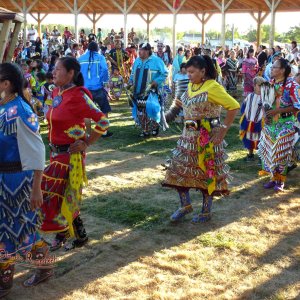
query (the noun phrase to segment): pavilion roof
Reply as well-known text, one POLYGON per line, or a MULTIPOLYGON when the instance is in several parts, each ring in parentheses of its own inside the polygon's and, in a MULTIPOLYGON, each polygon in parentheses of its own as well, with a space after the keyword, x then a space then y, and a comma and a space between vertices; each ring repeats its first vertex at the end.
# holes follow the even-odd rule
POLYGON ((8 10, 1 7, 0 8, 0 23, 1 23, 6 20, 12 20, 14 22, 23 22, 23 17, 20 15, 14 12, 8 10))
MULTIPOLYGON (((74 0, 25 0, 25 9, 32 5, 31 13, 71 13, 71 11, 74 7, 74 0)), ((82 5, 81 13, 96 13, 117 14, 121 13, 119 7, 124 7, 124 0, 77 0, 77 5, 79 9, 82 5)), ((128 6, 129 8, 133 2, 137 2, 132 7, 130 14, 140 14, 144 13, 159 14, 170 13, 170 9, 166 5, 163 0, 127 0, 128 6)), ((186 0, 179 12, 180 14, 201 13, 205 12, 212 13, 220 13, 220 10, 216 7, 216 2, 220 4, 222 0, 186 0)), ((227 12, 234 12, 238 13, 245 12, 256 12, 260 11, 265 12, 271 11, 265 1, 266 0, 233 0, 228 8, 227 12)), ((277 11, 285 12, 300 11, 300 0, 281 0, 276 10, 277 11)), ((18 12, 23 8, 23 0, 0 0, 0 7, 13 11, 18 12)), ((173 4, 173 0, 165 0, 171 7, 173 4)), ((228 3, 228 0, 224 2, 228 3)))

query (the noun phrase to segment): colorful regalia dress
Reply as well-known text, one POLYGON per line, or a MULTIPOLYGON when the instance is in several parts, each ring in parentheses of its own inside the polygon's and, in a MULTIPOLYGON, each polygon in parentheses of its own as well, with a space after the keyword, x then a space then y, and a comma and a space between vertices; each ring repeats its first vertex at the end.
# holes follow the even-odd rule
POLYGON ((263 124, 263 116, 261 96, 254 93, 252 93, 247 96, 242 105, 241 110, 242 115, 240 121, 240 137, 246 149, 252 150, 256 150, 258 145, 263 124))
POLYGON ((15 255, 19 248, 26 246, 30 247, 40 239, 36 231, 39 225, 38 211, 32 211, 30 207, 30 196, 33 179, 34 170, 43 170, 45 162, 45 150, 43 142, 39 134, 39 125, 37 117, 27 103, 18 96, 11 101, 3 105, 0 104, 0 194, 0 249, 11 255, 15 255))
MULTIPOLYGON (((287 172, 287 168, 292 159, 293 151, 293 145, 295 137, 295 117, 293 113, 284 113, 273 116, 271 121, 266 123, 261 134, 260 142, 258 147, 259 151, 259 155, 263 163, 263 170, 260 174, 269 173, 271 177, 270 185, 264 186, 267 188, 275 187, 276 189, 275 182, 279 187, 283 185, 286 179, 287 172)), ((293 106, 295 108, 299 110, 300 108, 300 86, 295 81, 288 79, 286 83, 280 82, 275 83, 276 98, 272 108, 284 108, 293 106)))
POLYGON ((86 138, 84 118, 91 119, 95 122, 94 132, 95 131, 103 135, 109 126, 109 122, 105 115, 95 105, 91 99, 91 95, 89 91, 83 87, 74 86, 59 93, 59 89, 53 90, 53 102, 46 115, 48 121, 49 133, 49 139, 51 151, 50 156, 50 163, 44 171, 42 182, 42 186, 44 201, 42 206, 43 220, 41 230, 45 232, 62 232, 68 229, 71 236, 74 236, 73 220, 79 215, 79 208, 83 186, 86 181, 86 177, 84 163, 84 153, 77 153, 71 154, 68 152, 69 146, 77 140, 86 138))
MULTIPOLYGON (((153 135, 158 135, 158 124, 157 120, 150 119, 148 116, 146 107, 150 90, 150 86, 153 81, 157 84, 157 91, 160 96, 160 101, 162 96, 162 88, 165 81, 168 75, 168 71, 164 63, 161 59, 154 55, 150 55, 147 59, 143 60, 139 57, 135 60, 129 82, 133 85, 133 92, 134 104, 132 112, 133 117, 135 121, 143 130, 143 134, 148 135, 150 134, 150 128, 152 128, 153 135)), ((163 113, 163 109, 160 107, 164 105, 161 100, 158 106, 159 106, 159 113, 163 113)))
POLYGON ((185 125, 182 134, 177 143, 177 147, 172 152, 172 157, 168 163, 164 182, 162 186, 177 188, 194 188, 200 190, 204 193, 211 195, 224 194, 228 194, 227 182, 229 177, 229 167, 225 163, 226 155, 222 144, 218 146, 214 146, 210 141, 211 130, 215 127, 220 126, 220 115, 222 106, 226 109, 231 110, 238 109, 239 105, 231 96, 226 93, 223 87, 214 80, 208 80, 195 92, 192 91, 192 84, 189 83, 187 91, 182 95, 181 100, 183 111, 185 125))

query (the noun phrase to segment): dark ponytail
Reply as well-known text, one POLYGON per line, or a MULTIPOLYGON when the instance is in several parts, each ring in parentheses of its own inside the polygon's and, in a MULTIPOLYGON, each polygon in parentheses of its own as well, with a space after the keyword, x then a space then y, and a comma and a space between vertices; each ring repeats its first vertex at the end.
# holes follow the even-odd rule
POLYGON ((80 71, 80 67, 81 69, 79 62, 73 57, 61 57, 63 58, 59 58, 59 60, 67 71, 68 72, 72 70, 74 71, 73 83, 77 86, 83 86, 84 84, 84 79, 82 74, 80 71))
POLYGON ((24 101, 32 108, 31 104, 30 103, 26 98, 24 95, 23 89, 25 88, 25 79, 21 69, 19 65, 10 63, 3 63, 1 64, 0 65, 0 79, 1 81, 8 80, 11 84, 12 88, 11 93, 15 93, 22 98, 23 102, 24 101))
POLYGON ((217 75, 216 69, 213 63, 211 58, 207 55, 201 55, 199 56, 194 56, 190 58, 186 64, 186 68, 188 68, 192 66, 200 70, 205 69, 205 76, 209 79, 216 79, 217 75))
POLYGON ((77 77, 74 76, 74 80, 73 81, 76 86, 84 86, 84 78, 82 73, 80 71, 78 74, 77 72, 77 77))
POLYGON ((283 58, 280 58, 278 61, 280 65, 280 68, 285 70, 284 73, 284 85, 285 85, 288 78, 291 72, 291 67, 289 61, 283 58))

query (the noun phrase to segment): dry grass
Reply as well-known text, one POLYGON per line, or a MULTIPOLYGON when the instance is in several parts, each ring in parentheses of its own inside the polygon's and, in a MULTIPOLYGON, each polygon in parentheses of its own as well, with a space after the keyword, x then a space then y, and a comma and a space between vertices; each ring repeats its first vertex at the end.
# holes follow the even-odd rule
MULTIPOLYGON (((183 222, 175 226, 168 223, 168 216, 177 208, 178 202, 176 192, 159 186, 164 174, 161 165, 169 150, 174 146, 178 130, 173 127, 158 140, 143 141, 136 137, 137 132, 133 127, 122 104, 112 116, 114 136, 110 141, 102 140, 91 149, 87 162, 89 186, 85 191, 85 200, 83 204, 82 213, 90 238, 89 244, 85 247, 69 253, 59 252, 55 278, 29 291, 19 286, 24 277, 23 270, 18 269, 15 285, 8 299, 138 299, 169 300, 178 299, 249 299, 253 300, 264 299, 276 300, 287 299, 300 299, 300 223, 299 170, 295 170, 289 177, 287 191, 280 195, 263 189, 262 184, 266 179, 256 177, 257 167, 243 164, 242 157, 245 152, 236 142, 237 128, 234 128, 229 138, 230 159, 234 177, 231 196, 221 199, 216 199, 214 203, 214 213, 212 221, 206 224, 195 226, 190 223, 191 216, 187 216, 183 222)), ((192 196, 196 211, 200 206, 200 193, 193 191, 192 196)))

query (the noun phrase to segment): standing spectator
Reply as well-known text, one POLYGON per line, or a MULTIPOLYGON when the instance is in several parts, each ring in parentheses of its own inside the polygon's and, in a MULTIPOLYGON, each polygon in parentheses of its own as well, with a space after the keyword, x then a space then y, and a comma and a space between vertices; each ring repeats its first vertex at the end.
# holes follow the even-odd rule
POLYGON ((299 50, 297 46, 297 42, 296 41, 292 41, 291 44, 291 52, 294 56, 295 60, 299 59, 298 58, 298 56, 299 50))
POLYGON ((61 35, 58 29, 57 30, 57 26, 54 26, 52 33, 51 31, 51 36, 53 40, 57 42, 59 37, 61 36, 61 35))
POLYGON ((268 59, 267 54, 265 51, 266 49, 266 47, 262 45, 261 44, 258 48, 257 52, 257 56, 259 71, 259 75, 260 77, 263 73, 268 59))
POLYGON ((29 41, 30 41, 32 46, 35 46, 35 42, 38 36, 37 30, 35 29, 33 24, 31 24, 31 28, 27 30, 29 31, 28 32, 27 37, 29 41))
POLYGON ((249 49, 247 55, 247 56, 244 60, 242 66, 242 72, 244 76, 244 95, 245 97, 250 93, 254 92, 254 85, 253 80, 255 77, 257 73, 258 69, 258 64, 257 60, 254 56, 254 49, 249 49))
POLYGON ((35 43, 35 52, 39 53, 41 57, 42 51, 42 42, 40 38, 41 37, 37 37, 35 43))
MULTIPOLYGON (((98 53, 99 50, 96 42, 91 42, 88 47, 88 51, 81 56, 80 56, 78 60, 81 66, 81 71, 83 75, 84 81, 84 85, 91 93, 93 97, 93 101, 98 105, 103 113, 107 116, 111 109, 108 100, 107 93, 104 88, 107 83, 109 78, 108 73, 108 69, 106 61, 104 56, 98 53)), ((104 137, 108 137, 112 135, 111 131, 102 136, 104 137)))
POLYGON ((231 50, 230 53, 230 57, 227 59, 226 64, 226 71, 227 69, 226 76, 226 89, 228 93, 233 93, 231 94, 235 95, 237 91, 237 77, 238 65, 239 63, 237 59, 236 58, 236 54, 234 50, 231 50))
POLYGON ((68 46, 68 40, 72 37, 72 33, 69 31, 68 27, 65 27, 64 33, 63 36, 64 47, 65 49, 66 50, 68 46))
POLYGON ((97 36, 95 34, 93 29, 91 29, 91 31, 88 36, 88 43, 91 43, 92 41, 96 42, 97 40, 97 36))
POLYGON ((122 27, 119 33, 120 38, 123 40, 124 38, 124 30, 122 27))
POLYGON ((175 76, 180 70, 180 67, 182 63, 183 59, 183 48, 181 47, 179 47, 177 51, 177 53, 174 58, 172 65, 172 76, 173 80, 175 76))
POLYGON ((97 35, 97 41, 98 43, 102 42, 102 32, 101 28, 98 28, 97 35))
POLYGON ((272 61, 273 56, 275 53, 275 48, 271 47, 273 48, 269 48, 268 51, 268 55, 267 53, 268 57, 267 63, 273 62, 272 61))

